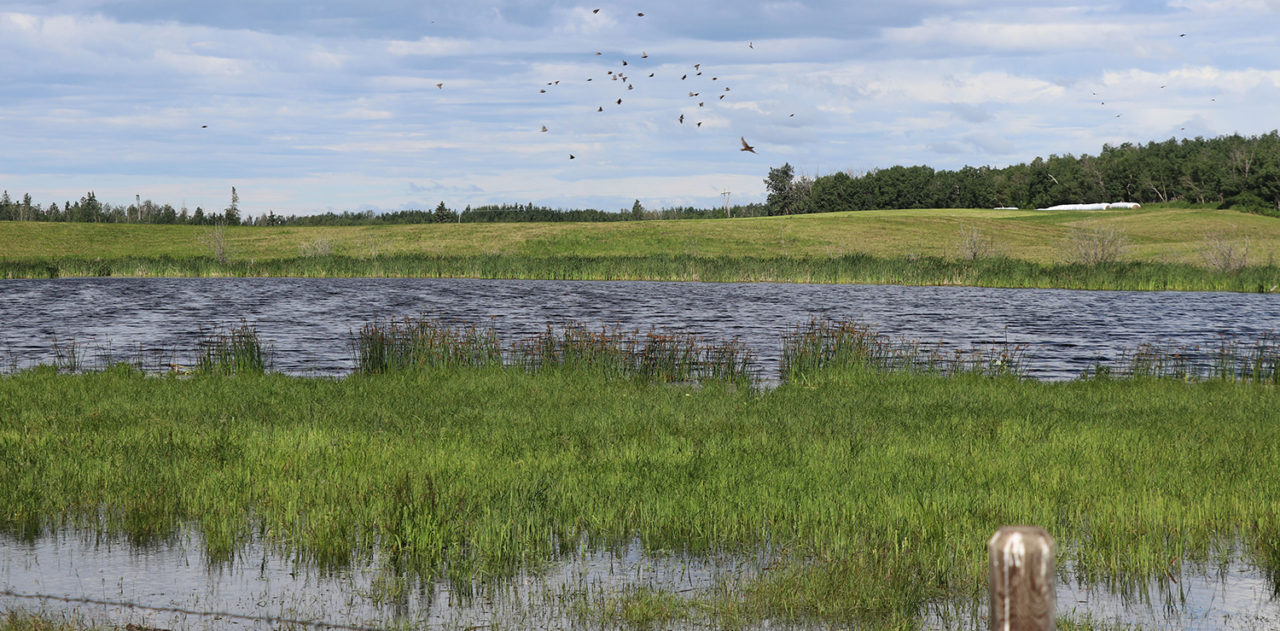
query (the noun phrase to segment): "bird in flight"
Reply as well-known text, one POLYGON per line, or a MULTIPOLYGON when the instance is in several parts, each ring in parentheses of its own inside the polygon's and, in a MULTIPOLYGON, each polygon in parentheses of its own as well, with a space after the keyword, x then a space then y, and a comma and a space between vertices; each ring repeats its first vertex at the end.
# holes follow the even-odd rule
POLYGON ((575 156, 573 154, 569 154, 569 158, 570 160, 575 159, 575 156))
POLYGON ((544 125, 542 125, 541 128, 541 132, 547 132, 548 130, 548 128, 544 125))
POLYGON ((639 17, 643 17, 645 14, 642 12, 638 12, 637 15, 639 17))
POLYGON ((443 85, 443 83, 442 82, 439 82, 435 84, 438 89, 442 89, 443 85))
POLYGON ((740 140, 743 147, 739 150, 754 153, 756 153, 754 147, 750 145, 745 141, 745 137, 740 137, 740 140))
POLYGON ((683 124, 684 120, 684 116, 685 115, 681 114, 678 119, 680 124, 683 124))
POLYGON ((598 14, 598 13, 600 9, 597 8, 592 11, 593 14, 598 14))
POLYGON ((620 97, 618 100, 617 98, 616 104, 621 104, 622 100, 620 97))
POLYGON ((208 127, 207 123, 206 125, 202 125, 201 128, 203 129, 208 127))

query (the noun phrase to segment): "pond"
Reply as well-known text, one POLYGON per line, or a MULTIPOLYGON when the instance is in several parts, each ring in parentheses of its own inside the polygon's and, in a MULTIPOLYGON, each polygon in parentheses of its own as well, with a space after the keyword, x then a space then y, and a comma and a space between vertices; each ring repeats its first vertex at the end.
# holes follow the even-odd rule
POLYGON ((1049 290, 855 285, 747 284, 655 282, 531 281, 459 279, 75 279, 0 281, 0 360, 8 370, 55 361, 55 341, 65 347, 72 340, 92 357, 108 350, 117 358, 174 356, 176 362, 190 362, 201 334, 216 326, 248 322, 271 348, 274 369, 295 375, 342 375, 353 370, 352 336, 363 324, 377 318, 425 315, 445 321, 492 326, 507 344, 564 323, 693 333, 709 341, 739 340, 758 355, 761 372, 776 376, 783 334, 814 317, 858 320, 892 336, 968 349, 1008 344, 1024 346, 1023 363, 1028 377, 1071 380, 1098 363, 1116 362, 1142 344, 1174 344, 1185 347, 1216 348, 1224 337, 1250 343, 1280 328, 1280 296, 1263 294, 1049 290))

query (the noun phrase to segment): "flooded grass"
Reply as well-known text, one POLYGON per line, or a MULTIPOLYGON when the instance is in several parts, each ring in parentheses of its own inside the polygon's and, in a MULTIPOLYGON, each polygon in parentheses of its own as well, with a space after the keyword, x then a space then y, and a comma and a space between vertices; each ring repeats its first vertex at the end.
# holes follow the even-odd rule
POLYGON ((1042 262, 998 256, 972 260, 930 255, 896 255, 846 254, 787 256, 698 255, 694 254, 604 255, 570 254, 547 256, 524 254, 490 254, 468 255, 418 253, 362 257, 330 255, 289 258, 233 259, 223 263, 211 257, 128 257, 108 259, 59 258, 26 261, 0 260, 0 278, 43 278, 116 276, 143 277, 458 278, 577 280, 620 280, 925 285, 1112 290, 1275 292, 1280 289, 1280 268, 1274 264, 1256 265, 1222 271, 1192 264, 1154 261, 1122 261, 1091 264, 1042 262))
MULTIPOLYGON (((985 599, 986 540, 1000 524, 1043 524, 1059 540, 1060 565, 1090 584, 1140 585, 1179 570, 1169 560, 1209 564, 1229 548, 1273 578, 1280 568, 1280 392, 1265 379, 1093 379, 1048 384, 962 364, 939 370, 851 323, 818 323, 798 331, 791 378, 772 390, 616 377, 621 345, 606 331, 553 331, 530 341, 553 371, 514 363, 445 363, 432 369, 358 373, 342 379, 292 377, 255 371, 155 376, 121 363, 101 372, 67 374, 49 366, 0 377, 0 531, 28 541, 68 527, 123 538, 140 547, 169 540, 189 524, 198 529, 210 563, 232 565, 247 542, 260 541, 293 561, 322 569, 381 563, 391 575, 449 583, 460 596, 548 567, 583 544, 594 550, 638 544, 647 553, 771 555, 768 567, 726 588, 677 596, 641 589, 588 602, 601 623, 643 627, 691 617, 724 626, 853 624, 884 628, 915 626, 933 604, 985 599)), ((659 343, 648 360, 667 367, 694 356, 679 337, 659 343)), ((486 345, 484 332, 453 328, 444 339, 486 345)), ((380 588, 393 598, 398 584, 390 580, 380 588)))

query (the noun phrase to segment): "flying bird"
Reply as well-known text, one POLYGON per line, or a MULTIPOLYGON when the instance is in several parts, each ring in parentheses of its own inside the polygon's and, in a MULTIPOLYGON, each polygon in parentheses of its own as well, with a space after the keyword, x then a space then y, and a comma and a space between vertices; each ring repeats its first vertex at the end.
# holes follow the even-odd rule
POLYGON ((789 118, 792 118, 796 115, 793 113, 792 112, 789 116, 789 118))
POLYGON ((650 78, 652 78, 654 75, 654 73, 651 73, 647 76, 650 78))
POLYGON ((570 154, 569 157, 570 160, 575 159, 575 156, 572 154, 570 154))
POLYGON ((628 64, 629 63, 625 60, 623 60, 621 65, 623 66, 627 66, 628 64))
POLYGON ((722 100, 725 98, 725 95, 721 94, 720 96, 719 94, 719 99, 722 100))
POLYGON ((696 124, 696 126, 700 128, 702 121, 698 121, 696 124))
POLYGON ((597 15, 600 9, 596 8, 598 9, 593 9, 592 13, 597 15))
POLYGON ((681 80, 685 80, 687 78, 687 74, 683 75, 682 74, 681 80))
POLYGON ((1181 37, 1186 37, 1187 34, 1186 33, 1182 33, 1178 36, 1181 37))
POLYGON ((544 89, 540 89, 539 93, 546 93, 546 90, 544 89))
POLYGON ((699 107, 703 107, 704 103, 705 102, 699 102, 698 105, 699 107))
POLYGON ((683 124, 684 120, 684 116, 685 115, 681 114, 678 119, 680 124, 683 124))
POLYGON ((643 17, 645 14, 642 12, 638 12, 637 15, 639 17, 643 17))
POLYGON ((648 57, 646 52, 642 51, 642 58, 646 58, 648 57))
POLYGON ((206 125, 202 125, 201 128, 203 129, 208 127, 207 123, 206 125))
POLYGON ((619 97, 616 102, 616 103, 620 105, 622 101, 621 97, 620 99, 619 97))
POLYGON ((598 112, 603 112, 603 108, 602 106, 598 106, 598 112))
POLYGON ((700 69, 700 64, 694 64, 694 66, 693 66, 695 69, 696 70, 700 69))
POLYGON ((753 44, 754 43, 749 41, 749 48, 753 49, 754 48, 753 44))
POLYGON ((443 83, 442 82, 439 82, 435 84, 438 89, 442 89, 443 85, 443 83))
POLYGON ((754 147, 748 144, 744 137, 740 137, 740 140, 743 147, 739 150, 748 152, 755 153, 754 147))
POLYGON ((688 94, 689 97, 694 97, 698 96, 699 93, 691 91, 688 94))
POLYGON ((544 125, 542 125, 541 128, 541 132, 547 132, 548 130, 548 128, 544 125))

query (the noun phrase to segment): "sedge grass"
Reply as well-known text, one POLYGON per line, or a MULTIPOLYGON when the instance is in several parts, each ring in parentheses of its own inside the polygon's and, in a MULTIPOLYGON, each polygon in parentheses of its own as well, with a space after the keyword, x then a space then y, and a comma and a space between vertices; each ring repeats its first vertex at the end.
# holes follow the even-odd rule
POLYGON ((0 530, 27 539, 69 526, 145 543, 170 537, 188 523, 200 530, 212 560, 231 561, 245 542, 258 537, 296 560, 331 568, 385 557, 407 574, 465 585, 501 579, 555 560, 578 540, 600 548, 639 540, 644 549, 696 555, 771 551, 773 568, 687 610, 650 597, 651 614, 618 612, 619 616, 709 616, 717 620, 807 622, 893 627, 913 624, 931 603, 984 599, 987 537, 1001 524, 1030 523, 1046 526, 1059 541, 1059 565, 1080 580, 1136 586, 1167 571, 1170 557, 1205 562, 1233 549, 1274 578, 1280 563, 1279 394, 1272 385, 1220 380, 1190 383, 1169 379, 1091 380, 1047 383, 972 374, 825 370, 768 391, 617 379, 581 366, 530 372, 516 366, 456 367, 321 379, 257 373, 152 376, 120 364, 105 371, 74 375, 43 367, 0 378, 0 530))
POLYGON ((885 257, 861 254, 812 257, 714 256, 687 254, 620 255, 612 256, 567 255, 561 256, 488 254, 457 255, 405 254, 363 258, 336 255, 287 259, 217 261, 210 257, 177 258, 127 258, 99 261, 70 258, 0 262, 0 278, 44 278, 102 276, 155 277, 456 278, 579 280, 618 280, 925 285, 1156 291, 1218 291, 1269 293, 1280 291, 1280 266, 1271 263, 1222 272, 1191 264, 1153 261, 1124 261, 1095 263, 1042 263, 1000 256, 971 261, 935 256, 901 255, 885 257))

